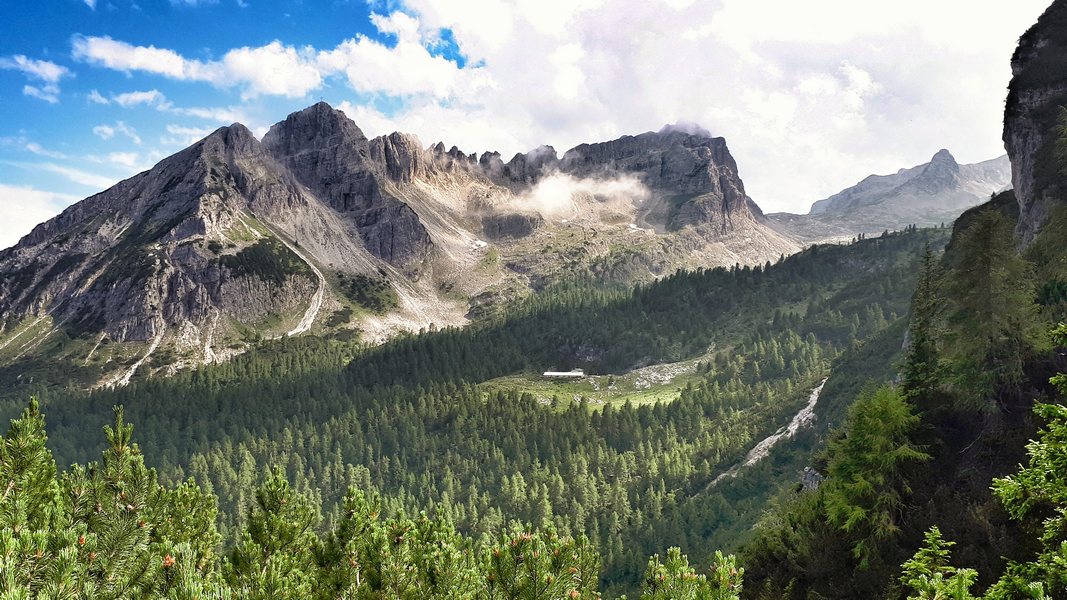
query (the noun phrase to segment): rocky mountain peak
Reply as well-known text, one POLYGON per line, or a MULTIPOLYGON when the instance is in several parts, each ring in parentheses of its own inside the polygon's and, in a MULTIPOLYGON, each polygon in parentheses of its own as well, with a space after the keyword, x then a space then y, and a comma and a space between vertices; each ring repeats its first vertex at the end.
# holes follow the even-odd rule
POLYGON ((937 164, 954 165, 958 168, 958 164, 955 158, 948 149, 942 149, 933 155, 930 162, 931 165, 937 164))
POLYGON ((379 136, 369 142, 369 155, 372 160, 384 166, 387 176, 394 181, 407 183, 417 176, 423 174, 426 168, 426 163, 420 141, 415 135, 395 132, 386 136, 379 136))
POLYGON ((942 149, 935 154, 930 161, 917 176, 905 183, 905 190, 912 189, 917 192, 933 195, 943 191, 958 188, 960 180, 960 166, 948 150, 942 149))
POLYGON ((974 164, 960 165, 948 150, 942 148, 926 163, 885 175, 870 175, 854 185, 828 198, 814 202, 808 215, 773 214, 768 216, 779 231, 806 241, 819 241, 851 237, 859 233, 878 233, 886 229, 900 229, 908 225, 933 226, 951 222, 965 210, 987 200, 992 193, 1002 190, 1010 181, 1010 170, 1006 156, 974 164))
POLYGON ((324 102, 319 102, 305 109, 292 113, 283 121, 272 126, 263 139, 263 143, 276 155, 293 155, 303 151, 333 147, 343 144, 361 145, 367 143, 367 138, 359 127, 341 111, 324 102))
POLYGON ((516 182, 525 183, 535 183, 541 176, 557 169, 559 162, 556 151, 552 146, 542 145, 526 153, 518 153, 506 164, 506 172, 509 179, 516 182))
POLYGON ((248 128, 239 122, 228 126, 221 127, 204 138, 185 151, 194 153, 204 157, 212 157, 218 160, 231 160, 236 157, 243 156, 249 156, 265 153, 262 144, 248 128))
POLYGON ((746 197, 737 166, 723 138, 713 138, 668 126, 657 132, 648 132, 633 136, 626 136, 607 142, 580 145, 567 151, 559 162, 562 171, 588 177, 598 173, 628 173, 641 174, 646 185, 680 194, 718 193, 730 196, 734 200, 746 197))

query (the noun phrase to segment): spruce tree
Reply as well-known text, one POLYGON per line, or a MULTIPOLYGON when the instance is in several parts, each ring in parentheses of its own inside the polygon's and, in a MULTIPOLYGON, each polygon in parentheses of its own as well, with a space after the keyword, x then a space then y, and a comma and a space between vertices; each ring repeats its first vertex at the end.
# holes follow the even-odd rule
POLYGON ((844 434, 832 440, 828 448, 829 460, 827 481, 821 488, 830 522, 848 534, 853 543, 853 553, 861 568, 866 568, 877 554, 879 544, 898 533, 899 510, 909 490, 903 469, 910 463, 927 460, 928 456, 910 440, 919 420, 898 390, 885 386, 876 390, 863 393, 850 408, 844 434))
POLYGON ((909 326, 909 343, 905 357, 902 372, 902 382, 905 395, 910 398, 929 399, 939 383, 940 359, 937 344, 942 299, 939 290, 939 274, 935 256, 927 242, 920 263, 920 268, 915 292, 912 299, 909 326))
POLYGON ((899 581, 911 591, 908 596, 908 600, 975 600, 970 591, 978 575, 973 569, 956 569, 949 564, 950 549, 956 543, 943 540, 939 529, 935 526, 925 533, 923 547, 910 559, 902 565, 903 573, 899 581))

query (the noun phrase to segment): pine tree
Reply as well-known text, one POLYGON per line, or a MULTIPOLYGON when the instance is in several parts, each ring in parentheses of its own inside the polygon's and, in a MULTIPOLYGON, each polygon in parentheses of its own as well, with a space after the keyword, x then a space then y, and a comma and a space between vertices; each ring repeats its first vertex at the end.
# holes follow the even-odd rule
POLYGON ((935 257, 927 242, 920 263, 920 269, 915 292, 912 300, 909 327, 909 343, 902 370, 904 394, 909 398, 929 399, 938 384, 940 375, 939 354, 937 344, 941 302, 939 288, 939 275, 935 257))
POLYGON ((828 446, 829 460, 827 483, 820 488, 823 492, 830 522, 844 531, 854 540, 853 552, 861 567, 866 567, 877 551, 878 544, 897 533, 899 509, 909 488, 903 477, 903 468, 910 463, 926 460, 930 457, 912 443, 911 435, 919 420, 898 390, 885 386, 874 391, 863 393, 850 409, 844 435, 833 439, 828 446))
POLYGON ((483 559, 486 574, 485 597, 489 600, 527 599, 532 600, 561 600, 596 599, 600 597, 596 589, 599 573, 599 558, 588 539, 581 537, 577 539, 559 536, 551 528, 539 533, 519 530, 502 537, 483 559))
POLYGON ((248 513, 246 529, 225 566, 226 579, 237 598, 253 600, 296 600, 309 598, 313 589, 315 570, 314 554, 318 540, 314 530, 319 520, 318 511, 305 496, 292 489, 283 471, 276 467, 255 492, 255 501, 248 513))
POLYGON ((682 554, 679 548, 673 547, 668 550, 665 562, 657 555, 650 559, 645 574, 641 600, 739 600, 742 588, 743 569, 738 568, 734 556, 725 557, 721 552, 716 552, 710 575, 698 574, 689 564, 688 557, 682 554))

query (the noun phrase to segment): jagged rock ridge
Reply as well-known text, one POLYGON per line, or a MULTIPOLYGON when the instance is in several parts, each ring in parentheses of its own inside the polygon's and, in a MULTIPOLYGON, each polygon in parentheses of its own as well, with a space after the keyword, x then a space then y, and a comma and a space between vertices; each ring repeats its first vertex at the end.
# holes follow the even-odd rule
POLYGON ((503 162, 498 153, 468 154, 439 142, 424 149, 416 137, 399 133, 369 139, 345 114, 322 102, 286 117, 259 140, 241 124, 225 127, 144 172, 67 209, 0 255, 0 360, 24 356, 51 336, 66 336, 84 359, 120 363, 108 382, 124 383, 139 370, 216 360, 241 349, 251 336, 296 334, 325 327, 357 327, 369 338, 378 340, 396 330, 464 322, 467 311, 478 312, 573 269, 590 269, 609 280, 634 281, 669 273, 678 267, 762 262, 797 248, 767 227, 762 213, 747 196, 725 141, 702 133, 668 129, 570 149, 560 159, 548 145, 503 162), (382 315, 357 304, 352 284, 385 279, 397 309, 382 315), (104 342, 130 345, 125 356, 97 354, 104 342), (155 365, 149 359, 161 346, 180 358, 155 365))

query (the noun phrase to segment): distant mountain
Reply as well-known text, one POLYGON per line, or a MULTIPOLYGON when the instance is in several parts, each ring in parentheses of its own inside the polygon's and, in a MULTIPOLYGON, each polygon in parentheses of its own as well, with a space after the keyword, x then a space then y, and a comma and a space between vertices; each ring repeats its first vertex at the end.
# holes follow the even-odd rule
POLYGON ((931 226, 950 223, 965 210, 989 200, 990 195, 1011 186, 1011 165, 1006 156, 971 165, 959 165, 949 151, 942 149, 933 156, 930 162, 887 175, 871 175, 856 184, 828 198, 814 202, 807 216, 778 213, 767 215, 775 228, 783 234, 804 242, 820 241, 837 237, 849 238, 861 233, 879 233, 887 229, 896 230, 908 225, 931 226))
POLYGON ((683 267, 762 263, 799 247, 771 229, 757 206, 748 198, 724 139, 674 128, 579 146, 559 156, 546 146, 503 162, 498 153, 467 154, 438 142, 425 149, 414 136, 398 133, 370 139, 343 113, 321 102, 287 117, 259 140, 242 124, 224 127, 152 168, 74 205, 0 254, 0 364, 62 355, 107 373, 104 384, 123 384, 139 373, 221 360, 244 349, 255 339, 324 331, 351 332, 371 341, 432 325, 458 325, 552 281, 585 273, 619 283, 647 280, 683 267))

